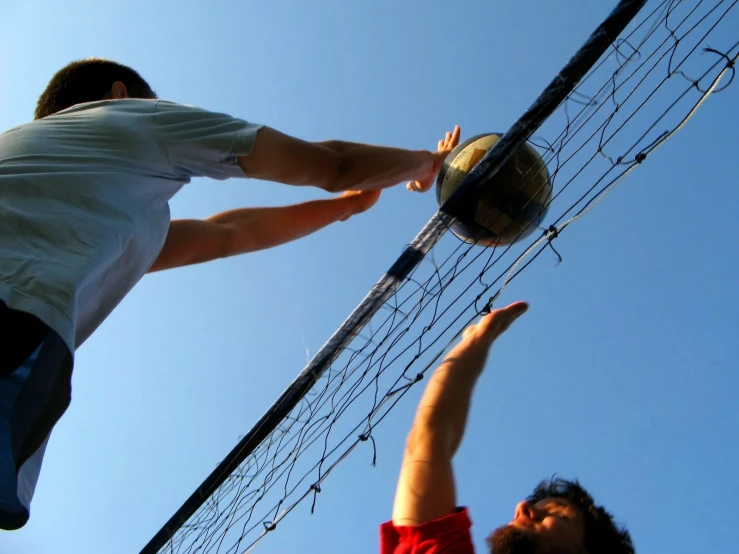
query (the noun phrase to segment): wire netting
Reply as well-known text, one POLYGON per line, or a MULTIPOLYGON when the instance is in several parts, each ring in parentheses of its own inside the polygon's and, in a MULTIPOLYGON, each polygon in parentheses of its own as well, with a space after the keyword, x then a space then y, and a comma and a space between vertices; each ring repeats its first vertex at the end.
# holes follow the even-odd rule
POLYGON ((249 551, 271 532, 281 527, 282 520, 299 506, 311 511, 320 508, 320 492, 334 468, 358 449, 375 458, 378 447, 372 434, 411 388, 420 382, 467 325, 489 310, 503 289, 531 264, 551 268, 557 258, 556 239, 580 217, 592 209, 632 171, 649 161, 650 155, 684 125, 710 95, 727 89, 733 80, 739 51, 739 0, 651 1, 529 141, 539 149, 549 170, 554 191, 543 226, 529 239, 504 247, 482 247, 462 241, 450 232, 443 233, 435 245, 362 329, 338 355, 301 401, 173 535, 160 552, 236 554, 249 551), (534 262, 547 251, 544 264, 534 262))

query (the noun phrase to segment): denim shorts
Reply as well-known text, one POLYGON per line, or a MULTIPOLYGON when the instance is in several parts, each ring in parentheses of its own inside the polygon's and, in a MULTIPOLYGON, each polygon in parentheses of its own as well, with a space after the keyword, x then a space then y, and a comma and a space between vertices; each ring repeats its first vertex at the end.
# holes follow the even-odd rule
POLYGON ((30 506, 40 472, 45 449, 54 426, 66 410, 71 400, 71 383, 73 356, 64 342, 57 334, 32 316, 8 308, 0 301, 0 529, 11 530, 23 527, 29 519, 30 506))

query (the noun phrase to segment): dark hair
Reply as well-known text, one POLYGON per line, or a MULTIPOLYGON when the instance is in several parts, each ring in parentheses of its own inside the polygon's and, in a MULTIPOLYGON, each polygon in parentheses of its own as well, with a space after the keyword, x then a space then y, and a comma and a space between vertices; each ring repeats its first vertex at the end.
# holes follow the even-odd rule
POLYGON ((107 60, 94 58, 72 62, 58 71, 52 78, 44 91, 38 100, 35 112, 35 119, 43 118, 80 103, 102 100, 110 93, 113 84, 118 81, 122 82, 126 87, 129 97, 134 98, 156 98, 155 94, 149 85, 135 70, 121 64, 107 60))
POLYGON ((569 500, 581 510, 585 517, 585 533, 584 546, 589 554, 635 554, 630 533, 623 528, 616 525, 611 514, 602 507, 596 505, 591 495, 581 486, 577 480, 571 481, 555 477, 548 481, 542 481, 527 499, 528 503, 535 503, 547 498, 563 498, 569 500))

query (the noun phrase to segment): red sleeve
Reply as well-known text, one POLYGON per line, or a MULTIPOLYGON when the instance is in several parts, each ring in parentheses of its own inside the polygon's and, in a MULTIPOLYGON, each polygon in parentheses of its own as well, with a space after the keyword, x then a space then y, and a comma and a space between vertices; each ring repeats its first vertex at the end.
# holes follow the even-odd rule
POLYGON ((474 554, 470 530, 472 525, 467 508, 459 508, 456 512, 448 516, 416 526, 396 526, 390 521, 380 525, 380 554, 474 554))

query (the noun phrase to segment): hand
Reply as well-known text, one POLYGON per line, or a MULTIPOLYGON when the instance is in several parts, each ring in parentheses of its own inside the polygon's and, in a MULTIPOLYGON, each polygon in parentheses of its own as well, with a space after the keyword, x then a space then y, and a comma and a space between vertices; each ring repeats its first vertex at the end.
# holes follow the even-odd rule
POLYGON ((452 133, 447 132, 443 140, 438 141, 437 149, 436 153, 433 153, 432 167, 430 172, 419 180, 409 182, 406 186, 407 190, 411 191, 424 192, 428 190, 432 187, 445 159, 452 150, 458 145, 461 131, 458 125, 454 129, 452 133))
POLYGON ((352 216, 366 211, 375 205, 379 199, 381 192, 380 190, 370 190, 366 191, 346 191, 337 199, 347 204, 348 214, 339 221, 346 221, 352 216))
POLYGON ((447 356, 448 359, 455 359, 461 360, 480 357, 485 358, 494 341, 500 336, 522 315, 528 310, 528 305, 524 302, 516 302, 504 308, 494 310, 480 319, 476 324, 472 324, 464 330, 462 339, 450 352, 447 356))

